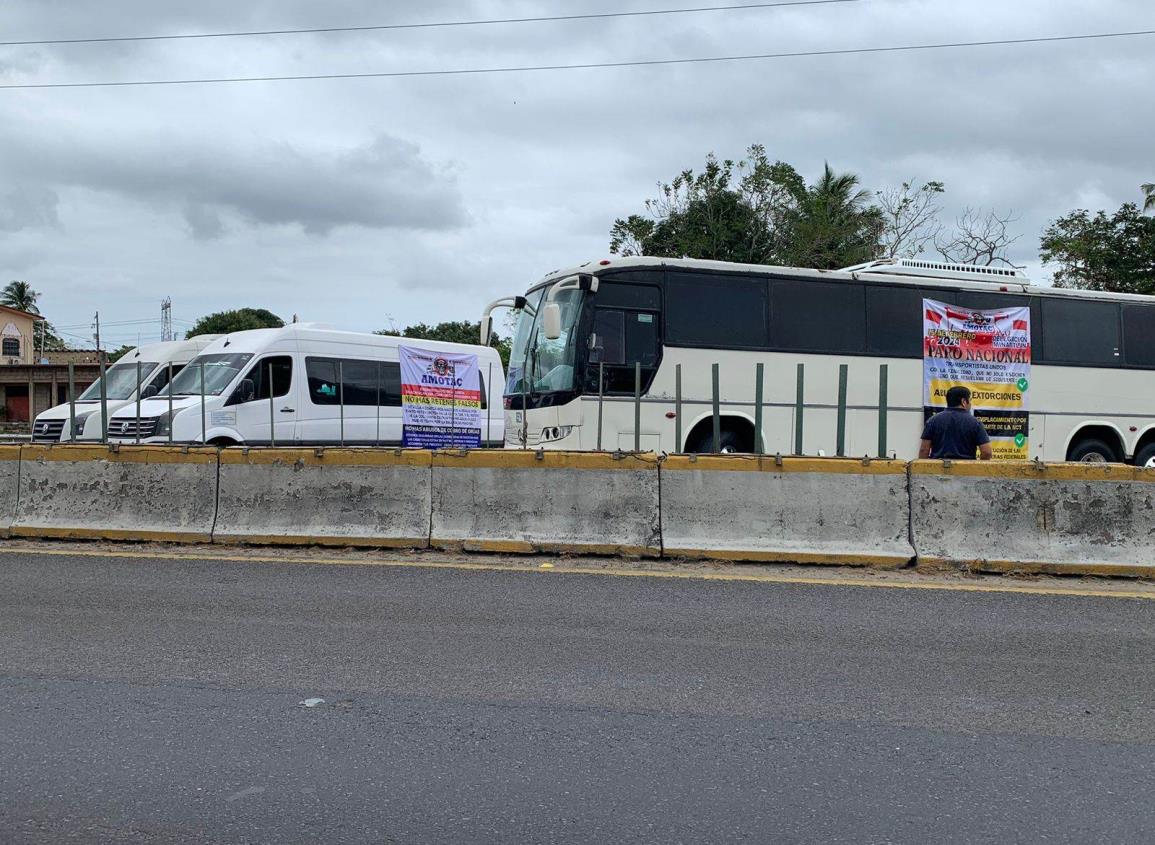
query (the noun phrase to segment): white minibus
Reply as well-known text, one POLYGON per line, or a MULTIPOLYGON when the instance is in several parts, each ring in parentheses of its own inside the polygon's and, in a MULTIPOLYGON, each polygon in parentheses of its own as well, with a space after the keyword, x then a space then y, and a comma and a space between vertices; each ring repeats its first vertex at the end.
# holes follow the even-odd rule
POLYGON ((140 403, 139 418, 135 403, 122 408, 109 421, 109 439, 124 443, 207 443, 215 445, 295 445, 398 446, 402 444, 402 401, 399 345, 453 353, 470 353, 478 355, 482 392, 482 442, 500 447, 505 437, 501 399, 505 375, 500 357, 494 348, 340 331, 314 324, 297 323, 278 329, 263 329, 225 334, 194 359, 163 393, 140 403))
POLYGON ((834 455, 876 455, 916 458, 926 413, 923 400, 923 300, 932 299, 963 309, 1029 308, 1032 356, 1027 457, 1051 461, 1122 462, 1155 467, 1155 297, 1039 287, 1012 268, 965 266, 905 259, 831 271, 633 256, 599 261, 550 274, 524 294, 493 303, 482 319, 486 335, 494 308, 512 306, 518 315, 505 397, 507 445, 512 448, 710 453, 757 451, 759 440, 767 454, 834 455), (714 434, 716 366, 718 431, 714 434))
MULTIPOLYGON (((124 406, 136 403, 139 377, 142 399, 160 393, 177 374, 197 355, 217 339, 217 335, 203 335, 191 339, 146 345, 130 350, 106 371, 104 378, 105 404, 110 415, 124 406)), ((65 403, 46 410, 36 417, 32 430, 33 443, 48 443, 79 441, 98 441, 102 440, 101 383, 99 378, 77 397, 73 406, 65 403), (71 420, 75 412, 76 432, 72 431, 71 420)))

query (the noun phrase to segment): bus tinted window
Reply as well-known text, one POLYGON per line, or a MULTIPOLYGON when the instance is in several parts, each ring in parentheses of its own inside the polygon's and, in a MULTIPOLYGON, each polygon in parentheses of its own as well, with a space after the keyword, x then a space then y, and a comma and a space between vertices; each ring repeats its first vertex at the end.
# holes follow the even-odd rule
POLYGON ((604 307, 651 310, 658 311, 661 307, 661 298, 659 288, 647 285, 625 284, 616 282, 612 279, 603 279, 594 301, 597 306, 604 307))
POLYGON ((667 277, 666 304, 666 338, 669 345, 758 349, 768 346, 767 283, 762 279, 714 274, 670 272, 667 277))
POLYGON ((1044 321, 1042 358, 1044 362, 1094 366, 1121 364, 1119 330, 1119 306, 1113 303, 1070 300, 1046 297, 1042 303, 1042 316, 1044 321))
POLYGON ((866 290, 867 332, 867 353, 872 355, 917 358, 923 355, 923 299, 934 299, 942 301, 941 292, 902 286, 869 286, 866 290))
POLYGON ((772 334, 774 346, 788 351, 830 353, 863 353, 866 345, 865 292, 862 284, 847 284, 801 280, 780 280, 773 283, 772 304, 773 329, 772 334))
POLYGON ((1125 304, 1122 308, 1124 331, 1125 358, 1127 365, 1141 367, 1155 367, 1155 306, 1125 304))

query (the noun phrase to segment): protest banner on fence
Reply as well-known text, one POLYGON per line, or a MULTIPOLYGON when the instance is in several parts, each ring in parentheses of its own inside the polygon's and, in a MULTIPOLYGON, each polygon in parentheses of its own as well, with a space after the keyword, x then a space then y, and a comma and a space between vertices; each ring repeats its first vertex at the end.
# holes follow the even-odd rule
POLYGON ((480 378, 477 355, 448 353, 400 345, 399 350, 401 368, 402 398, 403 445, 408 448, 436 449, 441 448, 479 448, 481 444, 481 401, 480 378))
POLYGON ((1029 396, 1031 373, 1030 307, 977 310, 924 299, 924 410, 928 418, 946 407, 946 393, 952 386, 967 386, 972 392, 972 406, 975 416, 982 422, 991 438, 995 460, 1027 460, 1029 455, 1029 396))

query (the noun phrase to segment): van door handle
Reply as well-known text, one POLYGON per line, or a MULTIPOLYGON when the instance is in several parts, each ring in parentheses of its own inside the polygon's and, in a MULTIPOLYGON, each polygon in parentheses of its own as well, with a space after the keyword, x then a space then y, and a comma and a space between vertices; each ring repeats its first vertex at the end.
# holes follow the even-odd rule
POLYGON ((281 413, 294 413, 296 409, 289 407, 284 407, 281 409, 281 413))

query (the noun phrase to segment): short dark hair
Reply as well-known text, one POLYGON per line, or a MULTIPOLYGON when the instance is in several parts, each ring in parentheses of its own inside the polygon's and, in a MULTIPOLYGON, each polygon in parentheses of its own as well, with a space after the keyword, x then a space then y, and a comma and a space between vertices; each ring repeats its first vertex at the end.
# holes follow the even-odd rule
POLYGON ((971 391, 966 386, 956 386, 949 389, 946 395, 946 399, 948 408, 957 408, 962 406, 963 402, 971 400, 971 391))

